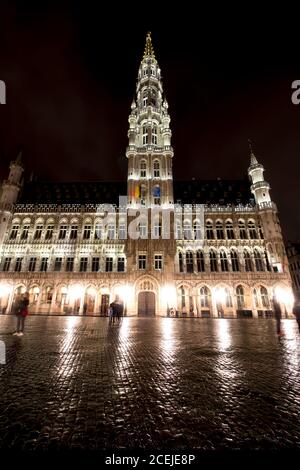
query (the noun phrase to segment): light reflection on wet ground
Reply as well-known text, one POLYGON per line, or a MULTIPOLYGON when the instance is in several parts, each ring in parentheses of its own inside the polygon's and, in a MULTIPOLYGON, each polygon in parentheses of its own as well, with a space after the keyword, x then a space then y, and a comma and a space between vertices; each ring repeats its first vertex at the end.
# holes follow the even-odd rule
POLYGON ((166 447, 175 449, 271 449, 300 447, 300 372, 300 337, 294 320, 283 320, 284 336, 278 338, 273 320, 254 319, 232 320, 222 319, 124 318, 121 325, 108 325, 108 319, 83 317, 28 317, 26 334, 21 338, 11 336, 15 318, 2 316, 0 320, 0 338, 7 343, 7 366, 0 366, 0 446, 21 449, 94 448, 157 448, 166 447))

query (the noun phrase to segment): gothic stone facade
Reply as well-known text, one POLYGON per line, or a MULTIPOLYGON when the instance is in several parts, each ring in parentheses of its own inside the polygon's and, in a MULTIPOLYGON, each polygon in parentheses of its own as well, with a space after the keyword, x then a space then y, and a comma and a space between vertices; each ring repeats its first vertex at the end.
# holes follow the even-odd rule
POLYGON ((271 315, 273 294, 278 297, 283 313, 291 316, 292 300, 291 280, 276 207, 269 194, 269 185, 263 178, 264 169, 251 150, 248 181, 173 181, 172 168, 173 153, 168 105, 163 90, 160 70, 153 49, 150 34, 147 34, 144 56, 139 67, 136 96, 130 108, 127 155, 128 171, 127 183, 59 183, 23 182, 23 164, 20 156, 11 165, 8 179, 2 183, 0 204, 0 310, 9 314, 18 294, 29 290, 31 313, 68 313, 106 315, 109 303, 118 295, 123 299, 126 315, 169 315, 225 317, 271 315), (165 213, 170 218, 169 233, 166 237, 163 219, 165 213), (137 236, 129 236, 127 230, 131 223, 135 224, 137 236), (118 195, 127 197, 122 206, 118 204, 118 195), (181 214, 182 204, 185 212, 181 214))

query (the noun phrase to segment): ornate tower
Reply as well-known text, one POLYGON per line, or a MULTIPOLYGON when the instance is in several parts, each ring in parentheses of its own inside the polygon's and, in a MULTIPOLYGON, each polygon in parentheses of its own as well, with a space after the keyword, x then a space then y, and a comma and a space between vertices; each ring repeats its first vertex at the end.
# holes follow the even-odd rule
POLYGON ((22 175, 24 170, 22 162, 22 152, 20 152, 16 160, 11 162, 9 175, 7 180, 4 181, 2 185, 2 190, 0 200, 0 246, 3 241, 4 236, 6 231, 8 220, 11 214, 11 205, 17 201, 18 196, 22 183, 22 175))
POLYGON ((259 206, 265 203, 271 203, 271 199, 269 193, 270 187, 269 183, 265 181, 263 176, 264 170, 263 165, 259 163, 256 157, 253 152, 251 142, 249 142, 250 150, 250 166, 248 170, 248 174, 252 182, 251 191, 255 197, 255 201, 259 206))
POLYGON ((272 270, 278 272, 285 272, 289 274, 288 262, 284 246, 282 234, 276 205, 272 201, 269 193, 270 187, 269 183, 265 181, 263 175, 264 169, 263 165, 259 163, 253 152, 251 142, 249 142, 250 148, 250 166, 248 169, 248 174, 252 183, 251 190, 254 195, 256 204, 257 204, 268 255, 272 270))
POLYGON ((128 132, 129 142, 126 154, 128 161, 128 203, 129 207, 145 206, 149 208, 159 204, 164 208, 170 208, 173 204, 173 194, 172 163, 173 151, 171 144, 170 118, 168 112, 168 105, 163 93, 160 69, 155 56, 150 33, 147 33, 145 51, 139 69, 136 90, 136 99, 132 101, 128 132))

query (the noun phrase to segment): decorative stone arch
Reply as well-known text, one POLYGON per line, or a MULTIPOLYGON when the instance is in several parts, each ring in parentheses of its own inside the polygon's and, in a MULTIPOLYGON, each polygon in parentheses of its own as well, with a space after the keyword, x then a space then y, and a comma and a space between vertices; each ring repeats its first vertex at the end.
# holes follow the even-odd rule
POLYGON ((135 297, 136 313, 139 315, 144 315, 149 316, 157 315, 163 309, 161 308, 162 302, 162 297, 159 285, 155 277, 150 275, 140 276, 135 282, 134 285, 135 297))
POLYGON ((45 222, 45 221, 44 217, 38 217, 35 221, 35 225, 37 225, 44 224, 45 222))
POLYGON ((20 226, 21 222, 21 218, 19 217, 14 217, 12 220, 12 225, 16 225, 19 224, 20 226))
POLYGON ((79 217, 72 217, 70 221, 70 224, 78 224, 79 226, 80 220, 79 222, 79 217))
POLYGON ((59 225, 62 225, 69 224, 69 222, 68 218, 64 217, 60 218, 59 219, 59 225))

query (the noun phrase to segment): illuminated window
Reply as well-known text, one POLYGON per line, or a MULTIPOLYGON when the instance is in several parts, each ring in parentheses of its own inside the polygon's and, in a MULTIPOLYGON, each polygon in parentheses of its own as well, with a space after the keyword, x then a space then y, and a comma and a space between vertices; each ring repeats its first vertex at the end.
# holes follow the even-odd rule
POLYGON ((264 271, 264 267, 261 254, 257 249, 254 250, 254 254, 255 266, 257 271, 264 271))
POLYGON ((202 251, 198 250, 196 254, 197 267, 197 271, 200 272, 204 272, 205 270, 204 253, 202 251))
POLYGON ((74 225, 71 226, 70 239, 73 240, 77 239, 78 230, 78 226, 74 225))
POLYGON ((40 271, 42 272, 46 272, 48 268, 48 259, 47 257, 43 257, 41 260, 40 271))
POLYGON ((99 257, 93 257, 92 260, 92 272, 98 272, 100 269, 100 261, 99 257))
POLYGON ((239 221, 238 225, 239 229, 239 233, 240 239, 247 239, 248 237, 247 238, 247 233, 246 229, 245 224, 243 221, 239 221))
POLYGON ((15 267, 14 271, 16 272, 20 272, 22 267, 22 259, 24 258, 19 257, 17 259, 16 257, 15 267))
POLYGON ((25 225, 23 228, 23 230, 21 236, 21 240, 27 240, 28 238, 29 229, 29 225, 25 225))
POLYGON ((125 270, 125 258, 123 257, 118 257, 117 262, 117 271, 120 272, 124 272, 125 270))
POLYGON ((243 309, 245 306, 244 290, 242 286, 241 285, 236 288, 237 302, 238 309, 243 309))
POLYGON ((9 238, 11 240, 15 240, 17 237, 18 232, 19 228, 19 226, 17 225, 13 225, 9 238))
POLYGON ((145 254, 140 254, 138 257, 138 269, 141 270, 145 270, 146 268, 146 258, 147 258, 145 254))
POLYGON ((48 225, 45 236, 45 240, 49 240, 52 239, 54 226, 52 225, 48 225))
POLYGON ((227 256, 225 252, 226 251, 221 250, 220 254, 221 270, 223 272, 227 272, 228 270, 228 263, 227 256))
POLYGON ((237 252, 235 250, 231 250, 230 254, 231 260, 232 271, 234 272, 238 272, 240 270, 239 265, 237 252))
POLYGON ((140 164, 140 176, 141 178, 145 178, 146 177, 147 165, 146 161, 144 160, 142 160, 140 164))
POLYGON ((3 267, 3 271, 6 272, 8 272, 10 268, 11 260, 13 258, 9 257, 6 257, 4 261, 3 267))
POLYGON ((84 226, 83 239, 85 240, 90 239, 91 233, 91 227, 90 225, 86 225, 84 226))
POLYGON ((222 222, 218 221, 216 223, 216 229, 217 239, 224 239, 224 232, 222 222))
POLYGON ((161 254, 156 254, 154 258, 154 269, 157 270, 162 270, 163 264, 163 258, 161 254))
POLYGON ((244 254, 245 270, 246 272, 250 272, 253 271, 253 267, 252 263, 251 256, 248 250, 244 250, 244 254))
POLYGON ((250 239, 256 239, 258 238, 257 233, 254 222, 250 221, 248 224, 249 234, 250 239))
POLYGON ((87 257, 82 257, 80 260, 80 272, 85 272, 87 271, 88 259, 87 257))
POLYGON ((66 238, 67 228, 67 226, 65 225, 61 225, 59 231, 59 237, 57 237, 61 240, 66 238))
POLYGON ((234 235, 233 225, 232 222, 228 222, 230 221, 226 222, 226 233, 227 239, 231 239, 231 240, 235 238, 234 235))
POLYGON ((42 225, 38 225, 37 224, 36 229, 34 236, 35 241, 36 240, 41 239, 42 231, 43 227, 42 225))
POLYGON ((74 268, 74 259, 73 257, 69 257, 67 258, 66 267, 66 271, 68 272, 72 272, 74 268))
POLYGON ((217 256, 215 251, 213 250, 212 249, 209 253, 210 264, 210 268, 211 272, 216 272, 218 271, 217 256))
POLYGON ((36 262, 37 258, 35 257, 31 257, 29 261, 28 270, 30 272, 34 272, 36 268, 36 262))
POLYGON ((158 160, 155 160, 153 164, 153 174, 154 178, 159 178, 160 176, 160 164, 158 160))
POLYGON ((187 251, 186 254, 186 269, 188 273, 193 273, 194 269, 193 262, 193 253, 191 251, 187 251))

